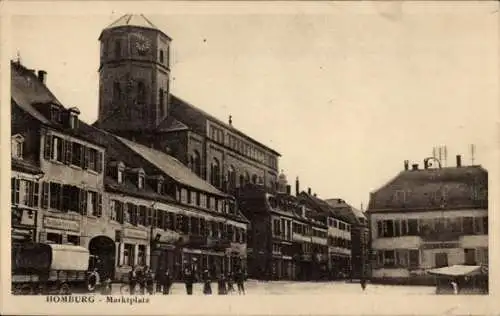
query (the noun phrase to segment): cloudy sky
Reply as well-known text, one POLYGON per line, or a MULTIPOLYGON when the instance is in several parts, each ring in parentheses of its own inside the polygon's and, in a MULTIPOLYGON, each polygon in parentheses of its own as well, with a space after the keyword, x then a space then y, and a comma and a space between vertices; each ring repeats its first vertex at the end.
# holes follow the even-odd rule
POLYGON ((19 4, 11 9, 10 57, 15 58, 18 51, 26 67, 48 71, 48 86, 65 105, 79 107, 83 121, 91 123, 97 118, 98 96, 99 35, 101 30, 125 13, 143 13, 173 39, 172 92, 225 121, 232 114, 234 126, 281 153, 280 167, 292 182, 299 175, 302 188, 310 187, 322 198, 341 197, 357 207, 368 202, 369 192, 382 185, 402 169, 404 159, 418 163, 431 154, 433 146, 448 145, 448 165, 454 164, 456 154, 462 154, 464 163, 471 164, 469 144, 476 144, 475 162, 490 168, 498 142, 495 124, 498 116, 498 15, 496 2, 454 2, 381 3, 285 3, 236 4, 224 3, 208 8, 204 4, 158 3, 139 6, 135 3, 52 3, 51 16, 35 5, 19 4))

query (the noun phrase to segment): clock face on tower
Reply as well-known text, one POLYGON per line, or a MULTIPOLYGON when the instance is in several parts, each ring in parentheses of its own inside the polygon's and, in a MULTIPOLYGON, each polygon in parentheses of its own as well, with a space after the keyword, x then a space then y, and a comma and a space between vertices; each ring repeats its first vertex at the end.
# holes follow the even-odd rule
POLYGON ((135 45, 137 49, 140 53, 145 53, 149 51, 151 47, 151 43, 149 39, 145 37, 141 34, 140 33, 136 33, 135 35, 134 33, 135 41, 135 45))

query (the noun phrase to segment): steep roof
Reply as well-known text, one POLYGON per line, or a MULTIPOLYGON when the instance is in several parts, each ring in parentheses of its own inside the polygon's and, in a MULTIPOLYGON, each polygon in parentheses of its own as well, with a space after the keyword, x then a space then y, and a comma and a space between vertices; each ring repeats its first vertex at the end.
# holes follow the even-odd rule
POLYGON ((142 14, 125 14, 105 28, 106 29, 123 26, 134 26, 154 29, 158 30, 158 28, 148 19, 142 14))
POLYGON ((189 127, 185 124, 179 121, 173 117, 169 116, 161 122, 157 127, 157 131, 162 132, 171 132, 184 131, 189 130, 189 127))
POLYGON ((302 191, 298 196, 307 201, 316 208, 316 210, 324 215, 328 215, 344 221, 350 224, 356 223, 355 216, 351 216, 349 211, 345 212, 344 208, 350 207, 346 204, 341 207, 334 207, 325 201, 306 192, 302 191))
POLYGON ((34 118, 45 124, 51 124, 51 121, 36 109, 33 105, 37 103, 51 103, 63 106, 43 82, 39 79, 34 70, 29 69, 17 62, 11 61, 11 97, 15 104, 34 118))
POLYGON ((134 152, 138 154, 164 172, 169 176, 178 182, 202 191, 216 195, 225 197, 229 195, 222 192, 204 180, 200 178, 182 163, 173 157, 166 154, 160 151, 156 150, 117 136, 114 136, 134 152))
POLYGON ((277 151, 257 141, 241 131, 215 117, 208 113, 180 98, 172 94, 171 96, 170 114, 174 116, 178 120, 185 124, 198 133, 205 135, 206 133, 206 124, 207 120, 213 121, 243 138, 260 146, 278 156, 282 156, 277 151))
MULTIPOLYGON (((170 39, 171 38, 162 31, 146 17, 142 14, 125 14, 103 29, 103 32, 114 28, 125 27, 136 27, 150 29, 155 30, 161 33, 170 39)), ((102 37, 102 32, 101 35, 102 37)))
POLYGON ((354 224, 359 224, 360 222, 360 218, 366 218, 362 212, 356 209, 347 203, 342 199, 337 198, 334 198, 330 199, 326 199, 325 202, 335 210, 344 216, 344 217, 349 219, 349 223, 354 224))
POLYGON ((488 172, 480 166, 465 166, 463 167, 448 167, 444 168, 411 170, 400 172, 394 179, 371 194, 368 210, 370 212, 381 210, 422 210, 445 209, 478 208, 487 208, 488 202, 488 172))

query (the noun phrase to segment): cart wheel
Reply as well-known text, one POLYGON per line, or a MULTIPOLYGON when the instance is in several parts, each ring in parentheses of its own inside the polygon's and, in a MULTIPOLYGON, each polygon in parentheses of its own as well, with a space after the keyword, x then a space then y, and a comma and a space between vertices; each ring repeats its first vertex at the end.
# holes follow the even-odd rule
POLYGON ((71 295, 71 288, 69 284, 67 283, 63 283, 59 289, 59 294, 62 295, 71 295))

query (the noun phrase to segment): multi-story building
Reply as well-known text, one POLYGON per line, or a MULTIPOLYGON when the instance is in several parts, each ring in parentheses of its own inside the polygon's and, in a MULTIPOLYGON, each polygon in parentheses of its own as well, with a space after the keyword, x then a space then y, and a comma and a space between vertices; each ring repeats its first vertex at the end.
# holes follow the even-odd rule
POLYGON ((222 191, 233 193, 233 189, 248 183, 260 183, 274 189, 277 181, 279 153, 251 138, 234 127, 230 118, 229 123, 225 123, 193 105, 170 93, 171 68, 170 59, 171 39, 142 15, 125 15, 103 30, 99 39, 101 43, 99 116, 95 125, 110 132, 171 154, 201 177, 222 191))
POLYGON ((280 175, 278 190, 273 190, 261 185, 248 185, 238 190, 238 197, 242 211, 251 222, 248 241, 249 253, 249 276, 259 279, 267 279, 310 280, 319 278, 320 271, 326 269, 327 247, 327 227, 325 223, 315 219, 313 211, 300 203, 296 196, 291 195, 291 187, 287 184, 285 175, 280 175))
POLYGON ((425 271, 432 268, 462 264, 471 265, 488 264, 488 172, 480 166, 462 166, 461 157, 457 155, 457 164, 453 167, 440 167, 430 168, 429 163, 430 158, 424 160, 424 169, 419 168, 415 163, 410 170, 407 160, 405 163, 405 169, 389 182, 371 194, 368 211, 371 228, 371 247, 375 251, 376 259, 372 266, 372 276, 374 280, 398 282, 426 282, 425 271))
POLYGON ((70 243, 87 247, 91 254, 100 256, 102 273, 119 278, 134 265, 151 265, 156 271, 168 267, 178 275, 184 265, 192 263, 198 270, 209 269, 214 275, 246 265, 246 229, 248 222, 239 211, 233 198, 200 178, 176 159, 162 152, 116 136, 88 125, 78 119, 78 110, 74 108, 66 109, 45 86, 46 72, 40 71, 38 75, 16 62, 12 66, 12 122, 13 174, 12 185, 13 217, 22 210, 20 221, 14 221, 14 235, 20 236, 15 229, 23 228, 22 232, 34 235, 32 239, 39 242, 70 243))
POLYGON ((341 212, 337 209, 332 207, 325 201, 319 198, 308 188, 308 192, 302 191, 299 195, 300 201, 305 205, 314 210, 316 219, 323 221, 327 227, 327 271, 324 277, 331 278, 343 278, 350 276, 351 270, 351 223, 348 216, 341 212))
MULTIPOLYGON (((324 201, 338 213, 342 215, 349 222, 341 226, 344 227, 349 231, 348 237, 350 246, 351 267, 350 278, 357 279, 369 276, 369 230, 367 218, 363 212, 346 203, 343 199, 336 198, 332 199, 327 199, 324 201)), ((335 221, 332 220, 333 224, 332 233, 337 232, 340 227, 340 223, 335 227, 335 221)))
POLYGON ((32 196, 32 206, 38 205, 36 220, 36 241, 58 243, 69 243, 86 246, 95 254, 98 243, 94 236, 99 236, 106 227, 101 220, 103 212, 102 204, 104 147, 81 133, 78 117, 79 111, 75 108, 66 109, 45 85, 46 72, 40 70, 37 77, 34 71, 26 68, 18 62, 11 62, 12 109, 11 124, 12 133, 23 145, 22 153, 24 161, 35 166, 44 174, 38 178, 38 186, 35 181, 30 185, 13 181, 15 192, 22 189, 32 196))

